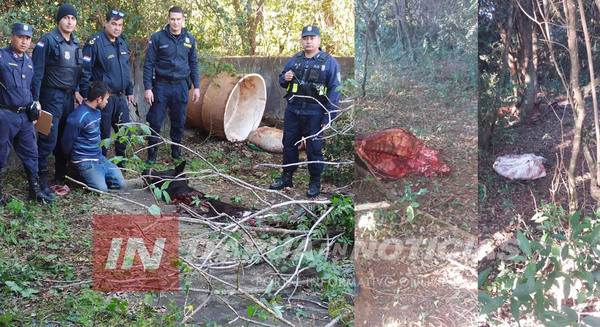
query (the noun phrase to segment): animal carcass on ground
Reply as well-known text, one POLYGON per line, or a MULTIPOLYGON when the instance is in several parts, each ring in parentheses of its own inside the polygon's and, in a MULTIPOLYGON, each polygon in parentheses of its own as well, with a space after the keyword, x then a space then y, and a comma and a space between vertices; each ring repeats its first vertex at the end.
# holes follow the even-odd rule
POLYGON ((362 161, 366 163, 369 168, 374 174, 378 178, 384 177, 389 178, 400 178, 410 172, 417 172, 428 177, 433 176, 441 176, 449 174, 451 170, 449 166, 439 161, 437 157, 438 151, 429 148, 408 131, 403 129, 390 129, 364 136, 357 136, 355 142, 355 147, 356 153, 362 161))
POLYGON ((161 188, 167 180, 169 183, 165 190, 174 204, 182 203, 191 206, 195 198, 200 200, 201 212, 217 215, 223 213, 235 217, 240 217, 248 214, 251 210, 247 208, 205 197, 204 193, 189 186, 188 181, 184 172, 186 161, 184 161, 173 169, 159 171, 151 168, 146 169, 142 172, 144 180, 149 184, 153 184, 156 187, 161 188))

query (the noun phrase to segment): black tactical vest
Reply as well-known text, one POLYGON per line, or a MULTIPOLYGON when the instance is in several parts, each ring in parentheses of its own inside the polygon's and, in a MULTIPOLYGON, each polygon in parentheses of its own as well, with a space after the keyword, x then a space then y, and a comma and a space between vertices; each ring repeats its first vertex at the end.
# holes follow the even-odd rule
POLYGON ((79 82, 83 57, 79 41, 71 34, 72 42, 66 42, 58 30, 56 29, 48 33, 50 39, 48 43, 49 48, 49 58, 46 64, 43 85, 64 90, 74 90, 79 82))
MULTIPOLYGON (((304 52, 300 52, 294 56, 295 60, 291 69, 294 74, 294 78, 288 85, 285 97, 289 100, 294 95, 301 95, 314 97, 316 99, 323 105, 327 104, 327 99, 325 96, 327 92, 327 87, 325 77, 322 72, 325 68, 324 62, 331 56, 326 52, 321 52, 316 55, 316 59, 313 65, 305 64, 303 59, 304 55, 304 52)), ((296 100, 311 103, 318 103, 312 99, 306 98, 293 98, 296 100)))

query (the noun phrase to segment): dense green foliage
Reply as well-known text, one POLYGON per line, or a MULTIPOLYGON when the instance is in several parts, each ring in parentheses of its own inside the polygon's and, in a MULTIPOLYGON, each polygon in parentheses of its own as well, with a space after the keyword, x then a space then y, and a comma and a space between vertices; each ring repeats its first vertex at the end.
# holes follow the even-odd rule
MULTIPOLYGON (((301 28, 309 24, 318 25, 322 30, 322 45, 326 51, 336 55, 354 55, 353 45, 354 3, 350 0, 323 2, 304 0, 282 2, 278 1, 226 0, 215 1, 197 0, 185 0, 178 3, 186 12, 186 26, 196 38, 199 49, 220 55, 291 55, 300 49, 299 39, 301 28)), ((150 35, 164 26, 167 22, 167 12, 172 3, 158 0, 148 0, 132 1, 120 0, 94 1, 75 0, 70 1, 78 10, 78 26, 75 34, 80 40, 84 41, 101 29, 107 11, 113 9, 126 13, 123 36, 130 41, 134 53, 141 54, 150 35)), ((36 28, 34 32, 34 41, 42 35, 55 27, 55 17, 58 7, 65 1, 19 0, 6 0, 7 5, 0 14, 0 41, 7 43, 11 24, 18 21, 33 24, 36 28)))
POLYGON ((449 62, 458 70, 451 72, 453 85, 476 86, 476 68, 473 64, 477 53, 477 22, 475 18, 477 3, 472 0, 465 0, 446 2, 427 0, 406 1, 406 13, 400 14, 396 5, 401 1, 379 1, 367 0, 360 3, 362 10, 358 10, 355 23, 356 33, 355 49, 356 55, 356 78, 357 84, 365 83, 368 91, 379 92, 369 87, 376 87, 379 74, 385 76, 390 66, 407 71, 408 74, 416 75, 421 81, 431 76, 439 75, 439 70, 444 70, 449 62), (402 28, 398 22, 405 19, 407 26, 402 28), (468 67, 468 70, 462 70, 458 67, 468 67))
POLYGON ((490 283, 488 279, 492 266, 479 273, 479 300, 481 307, 481 314, 490 314, 506 303, 510 303, 510 310, 517 323, 526 314, 532 315, 546 326, 598 326, 599 319, 583 314, 593 303, 592 299, 597 299, 600 294, 600 277, 597 257, 600 253, 598 246, 600 239, 600 226, 597 213, 590 213, 582 217, 579 212, 568 216, 562 208, 552 204, 544 206, 544 210, 535 215, 533 219, 537 225, 535 229, 527 229, 523 232, 517 230, 516 235, 520 252, 504 261, 499 262, 497 275, 490 283), (576 303, 568 304, 570 299, 577 299, 576 303))

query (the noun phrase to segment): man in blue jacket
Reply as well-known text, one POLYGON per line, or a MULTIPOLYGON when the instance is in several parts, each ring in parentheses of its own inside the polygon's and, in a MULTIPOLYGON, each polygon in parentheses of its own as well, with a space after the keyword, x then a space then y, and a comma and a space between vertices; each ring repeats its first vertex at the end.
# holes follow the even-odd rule
MULTIPOLYGON (((133 103, 133 84, 131 80, 129 62, 129 53, 126 43, 121 36, 124 20, 124 13, 114 10, 107 12, 103 30, 88 40, 83 49, 83 76, 79 85, 79 89, 82 97, 87 98, 89 81, 104 81, 111 87, 110 97, 106 106, 102 111, 101 130, 101 139, 110 138, 111 129, 118 131, 118 124, 124 124, 130 122, 129 110, 127 102, 133 103)), ((126 145, 117 141, 115 145, 115 154, 120 157, 125 155, 126 145)), ((107 150, 104 146, 101 153, 106 156, 107 150)))
MULTIPOLYGON (((189 97, 189 88, 187 82, 189 77, 193 85, 192 100, 195 104, 200 98, 199 84, 200 82, 198 61, 194 37, 183 27, 185 20, 184 13, 181 7, 176 6, 169 9, 167 26, 162 30, 152 35, 149 43, 144 62, 143 78, 145 91, 144 96, 146 102, 151 105, 146 118, 155 133, 149 140, 148 158, 146 163, 154 163, 157 158, 157 149, 155 145, 158 141, 156 135, 160 133, 162 123, 168 107, 170 111, 171 126, 170 137, 174 143, 181 143, 186 116, 186 108, 189 97)), ((172 146, 172 157, 176 159, 181 158, 181 150, 179 146, 172 146)))
POLYGON ((302 139, 306 139, 306 153, 309 161, 308 168, 310 175, 309 187, 307 193, 307 197, 316 197, 320 192, 320 178, 324 167, 323 160, 323 142, 320 138, 322 130, 336 115, 341 89, 340 66, 334 58, 319 47, 321 41, 319 28, 315 26, 305 26, 302 31, 301 43, 304 50, 293 56, 285 65, 279 76, 280 85, 287 90, 286 97, 288 105, 285 111, 283 133, 283 170, 280 180, 269 187, 272 189, 279 190, 285 187, 293 187, 292 178, 294 172, 297 168, 299 162, 298 145, 302 139))
MULTIPOLYGON (((37 104, 33 103, 31 91, 31 83, 34 71, 32 60, 26 53, 31 43, 33 25, 16 23, 12 25, 11 41, 10 46, 0 49, 0 176, 2 168, 6 167, 8 156, 12 146, 23 163, 29 181, 29 199, 41 201, 54 202, 53 196, 40 191, 38 180, 38 152, 34 124, 39 115, 37 104)), ((0 180, 0 205, 5 205, 5 198, 2 192, 2 184, 0 180)))
POLYGON ((101 111, 106 105, 109 99, 111 89, 109 85, 103 81, 89 82, 88 98, 69 115, 67 119, 66 126, 61 142, 62 150, 73 163, 77 169, 84 182, 90 187, 105 192, 110 188, 120 189, 125 181, 120 170, 117 166, 110 162, 102 155, 100 129, 101 117, 101 111))
POLYGON ((40 186, 45 193, 51 192, 48 186, 48 156, 54 152, 55 158, 55 179, 58 184, 63 184, 66 173, 66 160, 59 146, 66 118, 74 110, 75 98, 79 104, 83 99, 74 93, 81 77, 82 54, 79 41, 72 35, 77 23, 77 10, 70 4, 64 4, 59 7, 56 18, 57 25, 55 29, 41 37, 35 47, 32 56, 34 67, 34 76, 32 82, 32 91, 34 101, 41 105, 41 109, 50 112, 53 116, 51 129, 48 135, 38 134, 39 172, 40 186))

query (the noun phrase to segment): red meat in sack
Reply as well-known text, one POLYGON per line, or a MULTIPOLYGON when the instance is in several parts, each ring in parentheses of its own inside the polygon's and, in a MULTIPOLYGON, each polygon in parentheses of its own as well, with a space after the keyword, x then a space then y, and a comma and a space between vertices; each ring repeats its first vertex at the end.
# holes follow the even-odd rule
POLYGON ((360 158, 368 165, 370 170, 375 173, 377 178, 383 177, 395 179, 403 177, 406 173, 417 172, 427 177, 436 176, 441 176, 449 174, 451 170, 446 164, 439 161, 437 157, 438 151, 429 148, 421 142, 411 133, 403 129, 390 129, 365 136, 357 136, 355 143, 355 149, 360 158))

